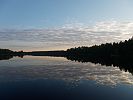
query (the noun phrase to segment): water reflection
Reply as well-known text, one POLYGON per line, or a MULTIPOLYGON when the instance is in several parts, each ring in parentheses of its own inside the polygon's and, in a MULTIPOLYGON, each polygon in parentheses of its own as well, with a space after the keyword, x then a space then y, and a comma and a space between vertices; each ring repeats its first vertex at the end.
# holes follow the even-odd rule
POLYGON ((84 63, 91 62, 95 64, 101 64, 103 67, 103 65, 108 66, 119 67, 119 69, 126 72, 131 72, 129 73, 133 74, 133 65, 132 61, 133 63, 133 58, 126 57, 126 58, 119 57, 115 57, 113 58, 109 57, 105 58, 107 57, 99 58, 97 58, 93 57, 95 58, 81 57, 70 56, 66 57, 68 60, 80 62, 84 63))
POLYGON ((8 60, 12 58, 14 57, 11 55, 8 56, 0 55, 0 60, 8 60))
POLYGON ((14 57, 18 57, 23 58, 25 56, 23 55, 19 55, 15 56, 11 55, 0 55, 0 60, 8 60, 13 58, 14 57))
POLYGON ((101 84, 105 85, 109 85, 114 86, 118 84, 133 84, 133 81, 132 74, 128 72, 120 71, 121 70, 117 67, 113 67, 113 66, 108 67, 104 65, 91 63, 90 62, 86 63, 73 62, 61 57, 40 57, 26 56, 22 59, 23 58, 15 58, 8 60, 4 60, 0 61, 0 82, 9 81, 29 80, 44 79, 57 79, 76 84, 81 81, 84 80, 90 80, 97 81, 95 82, 101 84))

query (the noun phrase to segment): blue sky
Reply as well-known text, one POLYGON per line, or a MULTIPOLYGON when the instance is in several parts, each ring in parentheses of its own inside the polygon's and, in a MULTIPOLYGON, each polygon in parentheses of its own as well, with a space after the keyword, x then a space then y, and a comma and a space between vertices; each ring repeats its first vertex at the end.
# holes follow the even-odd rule
POLYGON ((0 0, 0 48, 7 48, 15 50, 21 50, 19 49, 28 50, 49 50, 66 49, 72 47, 79 46, 83 45, 88 46, 96 44, 116 41, 124 40, 130 38, 133 34, 133 12, 132 14, 133 8, 133 0, 0 0))
POLYGON ((20 28, 18 27, 25 28, 36 28, 51 27, 55 27, 60 26, 67 23, 72 22, 78 21, 78 22, 87 24, 94 23, 98 21, 109 20, 115 19, 116 20, 132 20, 133 16, 133 12, 132 14, 133 8, 133 1, 131 0, 0 0, 0 27, 3 28, 20 28))

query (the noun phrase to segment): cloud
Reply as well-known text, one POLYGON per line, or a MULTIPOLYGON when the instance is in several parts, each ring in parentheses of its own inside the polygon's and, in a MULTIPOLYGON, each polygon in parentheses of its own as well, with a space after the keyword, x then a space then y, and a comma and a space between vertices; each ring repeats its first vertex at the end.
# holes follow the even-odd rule
POLYGON ((18 45, 18 49, 21 45, 24 49, 31 49, 35 48, 36 49, 40 47, 45 50, 47 48, 52 49, 52 48, 56 49, 60 48, 62 49, 66 47, 69 48, 69 47, 80 46, 84 45, 85 46, 90 46, 95 44, 99 44, 109 42, 116 42, 127 39, 131 38, 133 34, 133 22, 126 22, 108 21, 99 22, 94 25, 90 26, 85 25, 80 23, 68 24, 61 27, 45 29, 30 29, 8 30, 0 30, 0 42, 1 42, 5 43, 0 46, 3 47, 4 47, 4 45, 11 47, 16 49, 18 45), (43 47, 45 48, 42 48, 43 47))

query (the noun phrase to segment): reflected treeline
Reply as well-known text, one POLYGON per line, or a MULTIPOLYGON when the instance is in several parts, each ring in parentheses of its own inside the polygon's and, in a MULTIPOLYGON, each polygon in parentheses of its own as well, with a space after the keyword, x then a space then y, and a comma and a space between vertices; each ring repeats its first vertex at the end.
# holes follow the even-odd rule
POLYGON ((37 51, 29 52, 17 51, 19 52, 8 50, 10 49, 0 49, 0 60, 6 60, 11 58, 15 56, 17 56, 23 58, 23 56, 27 55, 36 56, 51 56, 60 57, 64 57, 68 59, 73 61, 86 62, 91 62, 96 64, 98 63, 102 65, 111 66, 117 66, 122 70, 128 71, 133 74, 133 38, 131 39, 123 41, 125 42, 113 43, 109 43, 98 45, 97 45, 90 47, 85 47, 71 48, 66 50, 68 51, 37 51))
POLYGON ((8 60, 14 57, 15 56, 17 56, 23 58, 24 54, 25 55, 23 51, 18 51, 18 52, 7 49, 0 49, 0 60, 8 60))
MULTIPOLYGON (((17 56, 9 55, 0 55, 0 60, 8 60, 14 57, 15 57, 17 56)), ((18 55, 17 57, 23 58, 24 55, 18 55)))
POLYGON ((67 56, 67 52, 63 50, 55 51, 34 51, 30 52, 16 51, 12 51, 8 49, 0 49, 0 60, 7 60, 13 58, 14 56, 17 57, 15 56, 23 58, 23 56, 29 55, 32 56, 45 56, 60 57, 66 57, 67 56))
POLYGON ((74 61, 85 62, 91 62, 96 64, 98 63, 102 65, 110 66, 114 65, 112 66, 117 66, 122 70, 128 71, 133 74, 133 39, 128 39, 130 40, 125 40, 124 42, 114 43, 109 43, 98 45, 97 45, 90 47, 81 47, 68 49, 67 52, 68 54, 67 59, 74 61))
POLYGON ((112 66, 116 67, 116 66, 120 68, 120 70, 124 70, 126 73, 127 71, 133 74, 133 58, 131 59, 132 58, 129 59, 120 57, 114 58, 97 58, 83 57, 68 56, 67 55, 67 59, 72 61, 76 61, 84 63, 88 62, 92 62, 92 63, 104 65, 108 66, 112 66))
POLYGON ((12 55, 3 55, 5 56, 1 55, 0 56, 0 60, 8 60, 14 57, 18 57, 23 58, 25 56, 23 55, 14 56, 12 55))
POLYGON ((0 55, 0 60, 8 60, 12 58, 14 57, 11 55, 8 56, 0 55))

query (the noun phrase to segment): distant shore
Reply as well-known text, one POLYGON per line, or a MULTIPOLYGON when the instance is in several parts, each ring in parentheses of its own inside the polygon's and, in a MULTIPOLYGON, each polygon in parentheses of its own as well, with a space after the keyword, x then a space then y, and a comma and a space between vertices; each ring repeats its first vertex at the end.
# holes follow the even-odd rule
POLYGON ((110 65, 114 64, 112 65, 120 66, 121 64, 126 66, 133 67, 133 38, 131 38, 131 39, 123 41, 122 43, 122 41, 118 43, 108 43, 99 45, 95 45, 90 47, 86 47, 82 46, 83 47, 78 47, 67 49, 65 52, 65 50, 47 51, 36 51, 28 52, 18 51, 14 51, 7 49, 0 49, 0 59, 3 59, 1 58, 7 59, 16 56, 22 57, 26 55, 37 56, 51 56, 60 57, 64 57, 70 60, 82 62, 91 62, 105 64, 110 65))

